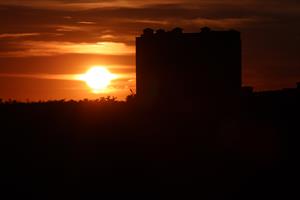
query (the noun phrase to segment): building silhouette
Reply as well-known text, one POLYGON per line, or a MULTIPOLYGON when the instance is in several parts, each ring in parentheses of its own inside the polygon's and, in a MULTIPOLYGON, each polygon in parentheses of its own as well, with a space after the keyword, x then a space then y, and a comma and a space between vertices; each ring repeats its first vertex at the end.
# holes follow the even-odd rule
POLYGON ((158 103, 176 102, 176 100, 188 102, 199 101, 206 103, 219 102, 220 98, 224 102, 233 102, 240 93, 241 87, 241 71, 242 67, 241 60, 241 45, 240 32, 234 30, 224 31, 214 31, 206 27, 199 32, 193 33, 183 33, 182 28, 176 28, 171 31, 159 30, 145 29, 142 35, 136 38, 136 63, 137 85, 137 97, 139 101, 148 104, 158 103))

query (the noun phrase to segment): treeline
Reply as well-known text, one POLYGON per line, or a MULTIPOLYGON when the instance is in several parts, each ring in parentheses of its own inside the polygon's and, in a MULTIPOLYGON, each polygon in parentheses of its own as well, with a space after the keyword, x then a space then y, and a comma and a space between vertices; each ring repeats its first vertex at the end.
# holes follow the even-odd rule
POLYGON ((117 97, 113 96, 99 97, 101 98, 95 99, 87 99, 87 98, 80 100, 67 99, 49 100, 29 101, 31 100, 24 101, 20 101, 12 99, 6 99, 8 100, 2 99, 0 97, 0 105, 5 105, 24 104, 120 104, 129 103, 135 101, 135 94, 130 94, 132 95, 128 95, 125 100, 118 100, 117 97))

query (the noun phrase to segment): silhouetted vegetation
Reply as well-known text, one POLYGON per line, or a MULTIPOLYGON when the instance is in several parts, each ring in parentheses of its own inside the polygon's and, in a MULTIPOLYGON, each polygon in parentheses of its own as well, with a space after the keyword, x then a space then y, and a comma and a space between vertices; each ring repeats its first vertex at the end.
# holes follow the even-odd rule
MULTIPOLYGON (((82 103, 97 104, 95 103, 106 104, 121 103, 125 101, 118 101, 116 97, 110 96, 106 96, 108 97, 101 97, 98 99, 93 99, 95 100, 90 99, 76 100, 69 100, 63 99, 57 100, 53 100, 41 101, 43 100, 37 101, 29 101, 23 102, 25 101, 19 101, 10 99, 6 100, 0 99, 0 104, 39 104, 69 104, 82 103)), ((130 98, 134 95, 130 95, 126 98, 130 98)))
POLYGON ((293 92, 255 93, 243 98, 239 114, 230 114, 218 115, 217 111, 205 113, 200 105, 196 110, 166 110, 159 107, 143 110, 133 103, 134 94, 128 98, 128 102, 121 102, 112 97, 102 98, 97 100, 67 101, 63 100, 31 103, 19 103, 15 101, 2 101, 0 106, 1 134, 1 188, 12 197, 27 197, 39 199, 55 199, 57 196, 68 199, 74 198, 89 199, 93 197, 116 197, 125 196, 153 198, 158 197, 181 197, 188 200, 194 196, 217 199, 269 199, 290 191, 288 181, 294 172, 288 159, 288 147, 293 147, 299 152, 298 145, 292 145, 298 137, 299 92, 293 92))

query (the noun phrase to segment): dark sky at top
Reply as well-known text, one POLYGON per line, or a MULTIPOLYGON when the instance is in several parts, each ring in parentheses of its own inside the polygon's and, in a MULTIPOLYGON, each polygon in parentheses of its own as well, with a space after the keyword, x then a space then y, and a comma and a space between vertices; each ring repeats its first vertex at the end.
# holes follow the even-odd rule
MULTIPOLYGON (((300 81, 300 2, 296 0, 242 0, 238 1, 230 0, 152 0, 147 1, 133 0, 129 1, 119 0, 106 0, 102 1, 86 0, 0 0, 0 98, 35 99, 64 98, 75 98, 94 97, 88 95, 80 84, 74 81, 47 78, 46 74, 77 74, 83 72, 92 65, 114 66, 111 70, 117 73, 130 75, 127 77, 133 77, 135 70, 134 47, 135 38, 145 27, 171 29, 177 26, 182 27, 186 32, 197 31, 204 26, 209 26, 216 29, 236 29, 242 32, 243 48, 243 85, 252 85, 258 90, 277 89, 287 87, 294 87, 295 82, 300 81)), ((115 95, 121 94, 125 95, 134 85, 131 78, 125 78, 114 83, 115 95)))

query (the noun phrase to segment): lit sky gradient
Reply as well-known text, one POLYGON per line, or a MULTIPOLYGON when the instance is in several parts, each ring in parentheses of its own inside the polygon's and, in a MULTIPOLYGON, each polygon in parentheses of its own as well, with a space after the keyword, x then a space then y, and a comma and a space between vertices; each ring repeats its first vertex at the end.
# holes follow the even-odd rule
POLYGON ((0 0, 0 98, 6 99, 29 100, 70 99, 96 98, 100 96, 112 95, 122 99, 130 93, 130 89, 135 89, 135 37, 141 34, 142 30, 147 27, 171 29, 177 26, 182 27, 186 32, 199 31, 202 26, 209 26, 216 29, 236 29, 242 32, 243 48, 243 85, 253 85, 256 90, 264 90, 294 87, 295 82, 300 81, 300 2, 296 0, 267 0, 263 1, 255 0, 154 0, 143 1, 137 0, 39 0, 0 0), (74 75, 83 73, 94 65, 105 66, 113 73, 119 74, 121 78, 113 81, 108 93, 100 94, 94 94, 87 88, 86 83, 70 78, 74 75))

